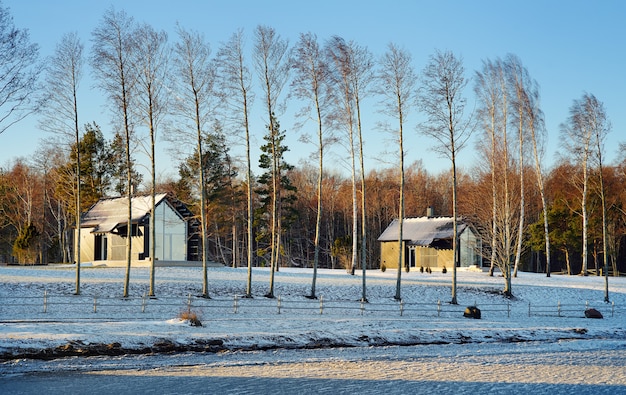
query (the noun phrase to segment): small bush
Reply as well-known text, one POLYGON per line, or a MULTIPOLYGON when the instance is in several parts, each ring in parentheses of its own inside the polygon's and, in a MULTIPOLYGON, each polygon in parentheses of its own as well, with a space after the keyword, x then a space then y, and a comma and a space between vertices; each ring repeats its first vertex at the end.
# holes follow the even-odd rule
POLYGON ((189 322, 191 326, 202 326, 202 324, 198 317, 196 313, 190 310, 185 310, 180 313, 178 318, 182 320, 187 321, 189 322))
POLYGON ((444 266, 442 270, 442 273, 445 273, 443 274, 447 273, 447 268, 444 266))
POLYGON ((383 264, 381 266, 381 271, 384 272, 386 271, 386 266, 387 265, 383 264))

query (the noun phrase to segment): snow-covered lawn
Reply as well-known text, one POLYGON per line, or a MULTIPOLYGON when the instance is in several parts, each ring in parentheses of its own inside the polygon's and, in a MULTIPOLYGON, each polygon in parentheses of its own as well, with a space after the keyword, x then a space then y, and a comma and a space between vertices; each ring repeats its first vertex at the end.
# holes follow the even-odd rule
POLYGON ((402 273, 402 302, 394 301, 396 272, 369 271, 366 278, 368 303, 362 303, 362 273, 351 276, 340 270, 319 270, 315 301, 304 297, 310 294, 312 271, 308 269, 283 269, 275 275, 275 299, 264 298, 269 286, 269 271, 261 268, 253 270, 253 299, 244 298, 247 269, 209 268, 209 299, 197 297, 201 289, 201 268, 157 267, 156 298, 147 298, 149 268, 132 269, 130 298, 122 298, 124 270, 119 268, 84 268, 81 273, 81 296, 74 296, 74 267, 52 266, 42 267, 0 267, 0 390, 3 394, 78 393, 103 394, 153 392, 157 393, 288 394, 352 393, 371 394, 449 394, 502 393, 513 394, 626 394, 626 278, 610 278, 610 304, 604 303, 604 278, 523 273, 513 280, 514 299, 508 300, 500 294, 503 279, 478 272, 458 271, 458 306, 449 305, 451 273, 402 273), (203 326, 192 326, 178 316, 189 309, 200 317, 203 326), (463 318, 464 308, 473 304, 482 310, 482 319, 463 318), (604 319, 584 318, 585 308, 594 307, 603 313, 604 319))
POLYGON ((310 293, 312 274, 310 269, 283 268, 275 274, 274 299, 263 298, 269 288, 269 271, 260 267, 253 270, 253 299, 244 299, 247 268, 209 268, 209 300, 197 297, 201 290, 201 268, 157 267, 156 272, 156 298, 144 298, 148 288, 149 268, 136 268, 131 271, 131 298, 122 298, 124 270, 119 268, 84 268, 81 272, 81 296, 74 296, 75 268, 51 265, 43 267, 0 267, 0 352, 5 359, 15 355, 49 358, 70 353, 108 353, 184 350, 219 350, 391 345, 444 344, 488 342, 555 341, 562 339, 626 339, 626 278, 609 278, 610 304, 604 303, 604 278, 556 275, 549 278, 542 274, 524 273, 513 279, 514 299, 508 300, 501 295, 503 278, 480 272, 458 271, 458 306, 449 305, 451 273, 402 273, 402 303, 394 300, 396 271, 368 271, 366 279, 367 304, 361 303, 362 279, 360 271, 354 277, 341 270, 319 270, 316 289, 317 301, 306 298, 310 293), (188 308, 199 316, 203 326, 193 326, 177 317, 188 308), (476 305, 482 312, 482 319, 463 318, 465 306, 476 305), (587 306, 601 311, 605 319, 588 319, 583 316, 587 306))

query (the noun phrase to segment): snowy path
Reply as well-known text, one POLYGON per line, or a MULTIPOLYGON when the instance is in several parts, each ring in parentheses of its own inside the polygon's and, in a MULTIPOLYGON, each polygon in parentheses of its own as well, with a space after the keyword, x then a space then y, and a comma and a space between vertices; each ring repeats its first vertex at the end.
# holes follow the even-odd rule
POLYGON ((221 354, 199 354, 195 353, 154 356, 73 358, 51 361, 16 361, 10 374, 6 371, 0 382, 3 394, 55 393, 144 393, 151 390, 161 394, 173 393, 266 394, 272 393, 291 394, 359 393, 364 394, 476 393, 507 394, 626 394, 626 341, 577 341, 533 342, 513 344, 480 344, 328 349, 324 350, 282 350, 251 352, 229 352, 221 354))

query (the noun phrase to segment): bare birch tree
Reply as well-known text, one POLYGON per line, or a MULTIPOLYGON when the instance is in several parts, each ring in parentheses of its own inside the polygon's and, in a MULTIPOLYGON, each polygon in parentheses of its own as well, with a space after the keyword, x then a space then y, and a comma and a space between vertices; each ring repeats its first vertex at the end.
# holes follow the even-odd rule
POLYGON ((346 42, 343 38, 335 36, 328 43, 326 47, 331 73, 331 81, 336 87, 335 100, 340 125, 348 134, 352 181, 353 205, 352 254, 350 273, 354 274, 356 269, 358 253, 358 210, 356 173, 357 169, 355 144, 358 144, 361 193, 361 232, 360 236, 361 246, 362 290, 362 300, 366 301, 367 238, 366 203, 363 132, 361 108, 362 100, 369 94, 369 86, 374 78, 374 64, 372 54, 365 48, 352 41, 346 42))
POLYGON ((312 111, 316 123, 317 135, 317 155, 318 163, 317 186, 317 203, 314 245, 314 255, 312 283, 309 298, 316 298, 316 282, 320 251, 320 239, 322 216, 322 198, 323 166, 325 139, 325 120, 327 116, 328 98, 327 84, 329 77, 328 67, 315 35, 310 33, 300 35, 300 39, 296 46, 293 66, 296 71, 296 76, 292 83, 293 94, 298 98, 305 100, 306 104, 301 113, 301 117, 310 117, 312 111))
POLYGON ((19 29, 14 26, 13 19, 8 9, 0 5, 0 134, 36 110, 39 104, 35 97, 38 79, 42 69, 42 65, 39 61, 39 48, 37 44, 31 43, 28 31, 24 29, 19 29))
POLYGON ((91 62, 99 86, 109 97, 110 105, 116 117, 121 117, 122 121, 121 128, 124 134, 126 168, 127 172, 127 186, 128 216, 126 234, 126 268, 123 297, 128 297, 131 262, 132 258, 132 205, 133 183, 133 163, 131 157, 131 142, 134 127, 131 110, 135 94, 136 75, 132 69, 132 57, 135 51, 134 42, 131 35, 134 30, 134 20, 123 11, 117 12, 112 8, 106 11, 100 24, 92 33, 92 40, 93 44, 91 62))
POLYGON ((476 80, 475 91, 478 101, 478 112, 479 120, 485 132, 485 136, 488 140, 492 189, 491 210, 490 220, 485 222, 483 226, 491 241, 490 246, 490 254, 491 266, 489 275, 493 276, 494 268, 498 267, 502 273, 505 283, 503 292, 506 297, 512 296, 511 283, 511 260, 515 253, 513 242, 516 232, 516 222, 519 217, 515 212, 514 207, 519 207, 513 188, 511 177, 511 158, 508 126, 510 122, 509 112, 510 101, 505 62, 499 59, 493 61, 484 61, 482 70, 476 73, 476 80))
POLYGON ((529 78, 528 73, 517 56, 509 54, 505 60, 507 79, 512 98, 511 102, 512 112, 512 122, 516 125, 518 137, 517 143, 518 147, 519 185, 519 195, 520 199, 518 227, 515 260, 513 271, 513 277, 517 277, 518 270, 521 259, 523 244, 523 238, 525 226, 525 208, 526 204, 525 197, 525 143, 528 128, 527 123, 528 114, 526 113, 527 107, 525 104, 525 91, 529 78))
POLYGON ((532 146, 534 162, 534 168, 542 204, 544 232, 546 263, 546 276, 550 277, 551 270, 549 225, 548 210, 542 166, 543 147, 546 134, 544 115, 540 107, 540 101, 539 88, 538 84, 535 80, 530 78, 526 69, 522 67, 520 62, 520 71, 526 75, 523 85, 519 87, 518 97, 524 107, 524 112, 526 119, 530 142, 532 146))
POLYGON ((603 103, 592 94, 583 94, 584 110, 583 117, 585 121, 593 131, 593 137, 595 148, 592 159, 597 164, 602 212, 602 233, 603 255, 603 269, 605 280, 605 293, 604 302, 610 303, 609 293, 608 274, 608 258, 609 254, 608 247, 607 224, 607 208, 603 170, 603 160, 604 142, 607 135, 611 129, 611 125, 606 113, 603 103))
POLYGON ((350 74, 352 73, 352 60, 347 43, 340 37, 335 36, 327 43, 326 48, 327 55, 331 66, 331 83, 335 86, 336 92, 334 92, 336 111, 335 120, 346 133, 348 138, 348 150, 350 154, 350 164, 352 187, 352 253, 350 267, 350 271, 353 271, 356 266, 358 254, 358 220, 356 166, 355 136, 356 134, 354 100, 351 84, 350 74))
POLYGON ((428 120, 420 125, 420 131, 425 135, 433 138, 436 142, 435 150, 442 155, 450 159, 452 180, 453 252, 452 295, 451 304, 457 304, 456 268, 459 264, 457 195, 457 171, 456 160, 458 152, 464 147, 473 130, 470 119, 464 114, 466 101, 462 93, 467 84, 462 60, 449 51, 442 52, 437 51, 431 58, 423 72, 423 78, 420 90, 419 106, 426 116, 428 120))
POLYGON ((582 231, 582 264, 581 273, 584 277, 588 275, 588 229, 589 217, 587 209, 588 190, 589 190, 590 167, 592 159, 594 139, 596 131, 594 102, 598 101, 592 95, 584 94, 582 98, 574 101, 569 110, 569 116, 565 123, 561 124, 561 129, 563 140, 566 150, 572 154, 575 161, 581 166, 582 174, 582 184, 579 188, 582 190, 581 203, 582 231))
POLYGON ((256 69, 264 94, 268 120, 268 128, 271 135, 270 143, 272 152, 272 197, 271 240, 271 257, 270 262, 271 270, 269 291, 266 296, 273 299, 274 279, 274 274, 280 263, 281 238, 280 209, 280 172, 277 153, 278 143, 275 138, 279 132, 276 122, 276 114, 279 109, 279 100, 282 90, 287 82, 291 65, 288 50, 288 41, 284 39, 271 27, 259 25, 255 30, 254 59, 256 69))
POLYGON ((150 25, 144 24, 136 29, 133 35, 136 42, 136 48, 134 60, 134 66, 137 71, 137 105, 135 110, 149 132, 149 140, 148 155, 150 159, 151 187, 151 206, 149 243, 150 269, 149 287, 148 296, 155 296, 155 269, 156 247, 156 213, 155 209, 156 183, 156 149, 157 130, 168 109, 168 99, 170 95, 167 89, 169 73, 169 61, 171 52, 167 44, 167 34, 163 31, 156 31, 150 25))
POLYGON ((381 60, 379 76, 380 84, 380 95, 385 98, 382 104, 383 112, 394 119, 397 123, 397 133, 399 169, 399 207, 398 218, 399 224, 398 247, 398 264, 396 288, 394 299, 401 300, 401 273, 404 266, 404 241, 403 236, 405 171, 404 160, 405 153, 403 135, 404 129, 411 107, 415 104, 416 92, 416 76, 411 64, 412 58, 408 52, 391 43, 381 60))
POLYGON ((84 46, 75 32, 63 36, 48 64, 46 79, 46 105, 43 110, 40 126, 43 130, 60 135, 64 142, 70 147, 74 144, 76 148, 76 184, 74 197, 76 210, 75 216, 76 236, 74 253, 76 266, 75 291, 76 296, 80 294, 81 236, 81 177, 80 134, 78 110, 78 90, 83 71, 84 62, 83 51, 84 46))
POLYGON ((203 158, 203 140, 214 115, 215 64, 210 57, 210 48, 208 44, 200 33, 187 31, 179 27, 178 29, 179 41, 174 45, 175 63, 175 72, 178 86, 176 90, 178 97, 175 107, 176 112, 180 115, 184 121, 180 126, 180 134, 191 139, 191 135, 195 136, 196 152, 199 170, 198 179, 200 202, 200 210, 202 258, 202 297, 209 298, 207 264, 207 220, 206 216, 207 196, 203 158), (192 129, 193 133, 187 131, 192 129))
MULTIPOLYGON (((483 61, 483 66, 481 71, 477 71, 475 78, 476 82, 474 90, 477 98, 478 105, 478 109, 477 113, 479 122, 482 126, 483 131, 488 137, 489 144, 488 155, 490 164, 491 182, 491 219, 490 234, 495 235, 497 231, 497 199, 496 176, 496 165, 497 143, 496 135, 500 117, 500 105, 502 94, 498 83, 500 63, 491 61, 483 61)), ((490 262, 489 276, 493 276, 496 262, 496 238, 491 236, 490 249, 491 253, 490 262)))
POLYGON ((225 104, 232 112, 232 120, 237 130, 242 129, 245 134, 246 156, 247 211, 247 274, 246 297, 252 297, 252 278, 253 250, 253 202, 252 193, 253 183, 251 159, 250 152, 251 142, 249 118, 249 112, 253 99, 250 73, 244 59, 244 40, 243 31, 239 30, 221 47, 218 53, 220 83, 225 104))

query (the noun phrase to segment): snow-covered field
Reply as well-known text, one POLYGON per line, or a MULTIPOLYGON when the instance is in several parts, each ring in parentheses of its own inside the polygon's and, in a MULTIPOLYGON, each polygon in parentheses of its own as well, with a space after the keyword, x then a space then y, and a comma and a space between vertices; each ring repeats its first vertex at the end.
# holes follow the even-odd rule
POLYGON ((253 299, 244 299, 247 269, 209 268, 209 300, 196 297, 201 292, 201 268, 157 267, 156 272, 156 298, 146 298, 149 272, 145 267, 131 270, 131 298, 122 298, 124 270, 117 268, 84 268, 81 273, 81 296, 73 296, 75 268, 66 266, 26 267, 4 267, 0 268, 0 392, 5 393, 35 392, 39 382, 53 393, 67 388, 67 380, 58 379, 60 371, 76 379, 75 392, 82 392, 80 384, 106 392, 131 392, 135 378, 155 378, 161 393, 194 392, 194 384, 203 389, 209 382, 222 393, 325 393, 350 392, 433 393, 490 391, 494 393, 626 393, 626 278, 609 278, 610 304, 604 303, 604 278, 523 273, 513 280, 514 299, 507 300, 500 293, 504 279, 470 271, 458 271, 458 306, 449 305, 451 273, 402 273, 402 303, 394 300, 396 272, 367 271, 367 303, 361 303, 362 276, 350 276, 342 270, 319 270, 315 301, 304 297, 310 294, 312 271, 308 269, 283 269, 275 275, 274 300, 263 297, 269 286, 268 269, 253 269, 253 299), (189 309, 199 316, 203 326, 193 326, 177 317, 189 309), (476 305, 482 312, 481 320, 462 317, 465 306, 476 305), (604 319, 585 319, 584 312, 587 307, 599 309, 604 319), (183 392, 178 380, 187 380, 183 392))

